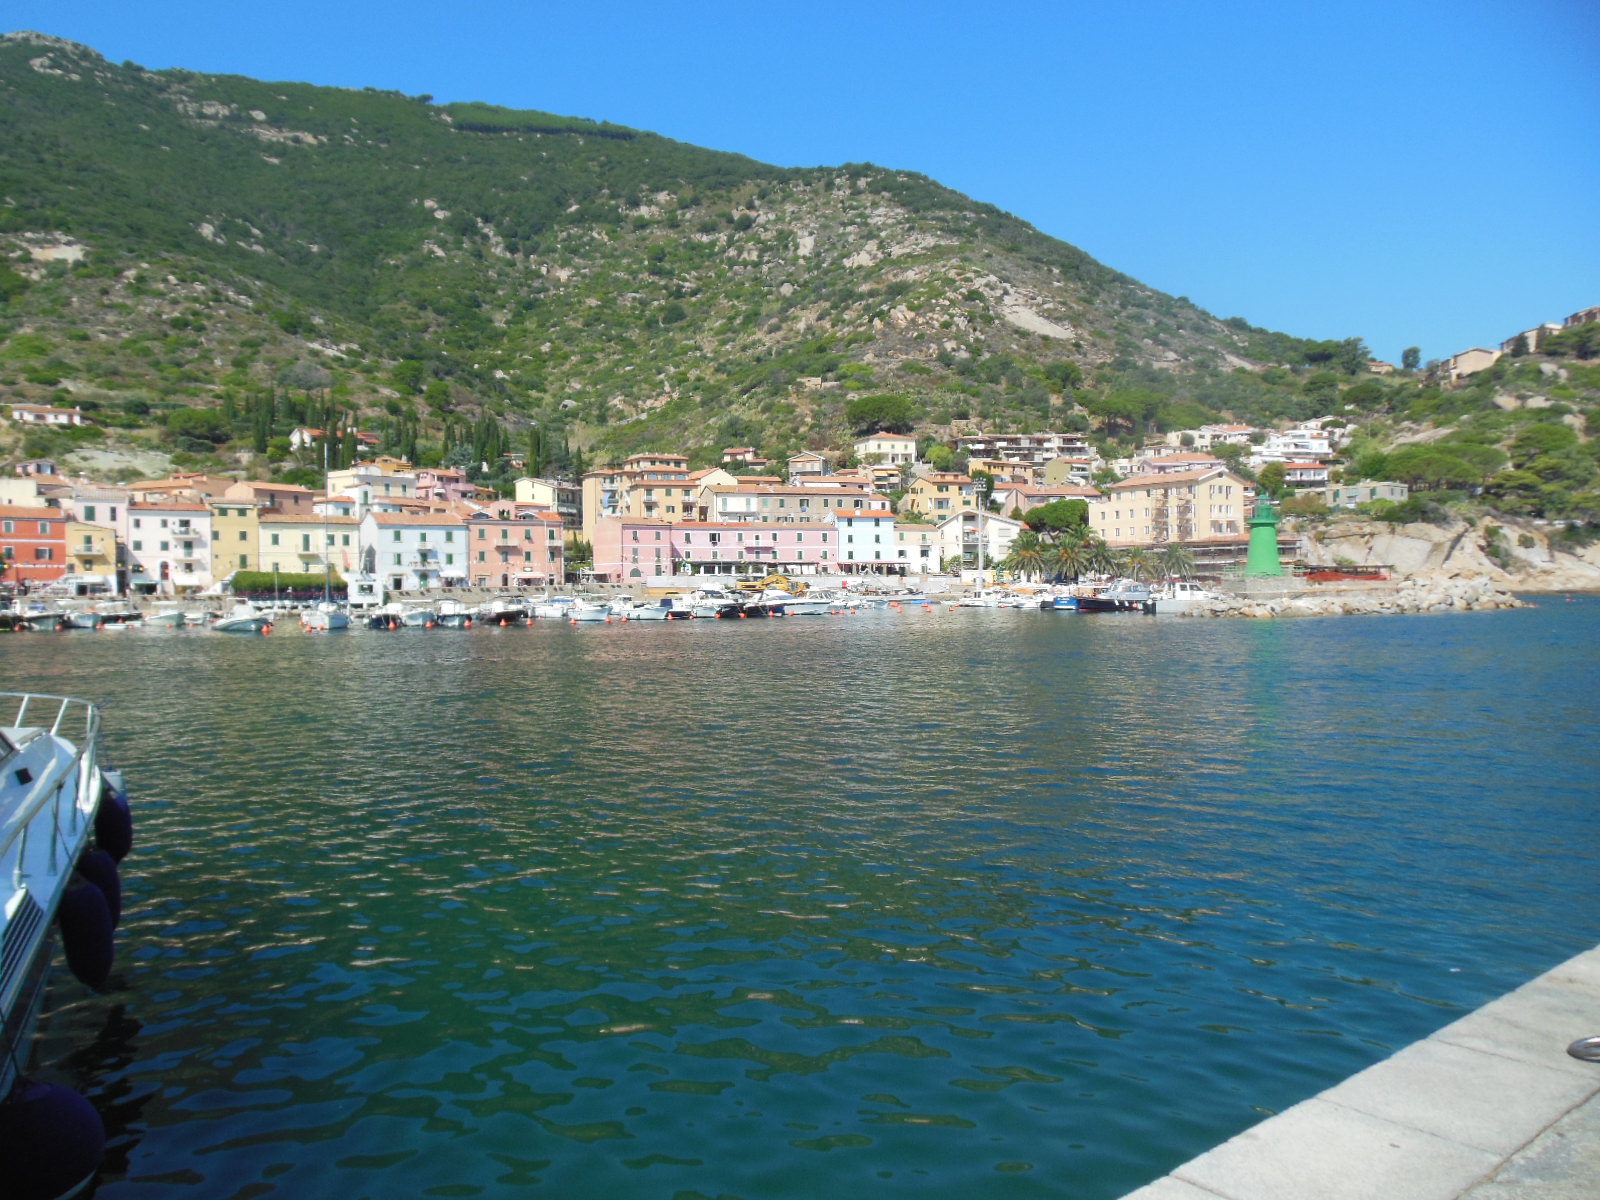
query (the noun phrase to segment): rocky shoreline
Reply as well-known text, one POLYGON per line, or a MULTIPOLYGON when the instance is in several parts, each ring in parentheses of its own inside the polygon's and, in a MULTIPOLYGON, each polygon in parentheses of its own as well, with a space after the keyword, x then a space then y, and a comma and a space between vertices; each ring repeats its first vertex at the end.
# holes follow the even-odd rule
POLYGON ((1252 592, 1229 595, 1216 600, 1196 602, 1185 615, 1193 617, 1238 617, 1259 618, 1436 613, 1516 608, 1524 606, 1523 601, 1495 581, 1483 576, 1449 576, 1438 578, 1410 578, 1389 583, 1353 587, 1318 585, 1272 593, 1252 592))

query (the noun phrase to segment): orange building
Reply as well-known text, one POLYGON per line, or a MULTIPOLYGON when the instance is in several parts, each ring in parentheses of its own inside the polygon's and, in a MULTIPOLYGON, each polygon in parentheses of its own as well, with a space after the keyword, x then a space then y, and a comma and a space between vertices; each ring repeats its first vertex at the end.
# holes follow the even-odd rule
POLYGON ((13 585, 25 585, 30 589, 56 581, 65 574, 68 562, 67 555, 66 526, 71 514, 57 508, 2 505, 0 509, 0 564, 4 569, 0 581, 13 585))

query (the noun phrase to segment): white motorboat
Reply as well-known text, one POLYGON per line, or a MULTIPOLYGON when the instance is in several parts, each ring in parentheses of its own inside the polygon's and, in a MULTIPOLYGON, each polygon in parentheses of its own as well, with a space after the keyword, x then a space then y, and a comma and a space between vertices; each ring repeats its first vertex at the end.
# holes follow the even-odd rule
POLYGON ((1182 614, 1197 602, 1223 599, 1219 595, 1190 580, 1171 580, 1152 589, 1153 611, 1157 614, 1182 614))
POLYGON ((580 596, 575 598, 569 610, 568 619, 575 623, 584 622, 610 621, 614 615, 610 601, 603 597, 593 596, 580 596))
POLYGON ((424 603, 400 605, 399 624, 402 628, 417 628, 432 629, 436 623, 436 613, 433 605, 424 603))
POLYGON ((475 611, 475 618, 481 623, 493 625, 507 625, 518 624, 529 618, 530 614, 528 602, 518 595, 498 595, 478 605, 475 611))
POLYGON ((264 633, 269 631, 273 622, 272 616, 258 609, 247 601, 240 601, 232 611, 216 619, 211 627, 214 631, 228 633, 264 633))
POLYGON ((331 600, 323 600, 300 612, 301 626, 308 632, 328 632, 347 629, 350 623, 350 616, 347 610, 331 600))
POLYGON ((156 627, 182 628, 189 620, 181 605, 169 601, 158 603, 150 613, 145 616, 144 623, 149 626, 156 627))
POLYGON ((849 605, 841 593, 832 588, 812 588, 802 595, 791 597, 786 606, 786 615, 824 615, 837 612, 849 605))
POLYGON ((693 617, 699 618, 714 618, 720 616, 737 615, 741 607, 738 597, 724 588, 713 586, 698 589, 689 595, 689 603, 693 617))
POLYGON ((55 939, 59 932, 69 969, 84 985, 98 990, 108 984, 114 956, 114 930, 121 913, 121 888, 116 865, 132 845, 132 828, 120 775, 100 765, 98 708, 82 699, 9 692, 0 697, 0 944, 0 1097, 0 1140, 10 1147, 6 1168, 8 1182, 26 1178, 52 1180, 51 1194, 74 1195, 92 1179, 104 1151, 104 1129, 92 1104, 68 1088, 23 1077, 37 1020, 45 999, 55 939), (27 1130, 60 1130, 62 1137, 39 1138, 27 1130))
POLYGON ((438 626, 444 628, 466 629, 471 627, 474 617, 474 609, 463 601, 447 597, 439 601, 435 607, 435 621, 438 626))
POLYGON ((572 597, 546 594, 545 596, 533 602, 528 609, 532 618, 539 619, 569 620, 572 607, 574 602, 572 597))

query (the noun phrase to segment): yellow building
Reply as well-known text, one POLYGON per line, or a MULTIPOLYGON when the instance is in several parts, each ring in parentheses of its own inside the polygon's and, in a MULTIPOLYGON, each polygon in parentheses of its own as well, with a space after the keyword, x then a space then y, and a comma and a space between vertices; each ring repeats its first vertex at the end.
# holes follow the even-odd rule
POLYGON ((1224 468, 1137 476, 1106 487, 1103 499, 1089 503, 1089 526, 1108 546, 1121 547, 1236 540, 1248 538, 1248 521, 1255 486, 1224 468))
POLYGON ((582 516, 584 537, 592 543, 598 520, 603 517, 626 517, 678 521, 691 515, 696 488, 690 477, 687 457, 653 453, 630 456, 621 466, 587 472, 582 478, 582 516))
POLYGON ((77 577, 77 582, 89 587, 102 587, 113 592, 117 590, 117 551, 115 534, 110 528, 75 520, 68 520, 65 527, 68 578, 77 577))
POLYGON ((213 578, 221 580, 238 570, 253 571, 259 569, 259 557, 261 502, 254 500, 213 497, 207 503, 211 511, 212 563, 213 578))
POLYGON ((905 492, 900 508, 903 513, 915 513, 941 520, 959 511, 977 506, 973 481, 968 475, 948 472, 933 472, 917 478, 905 492))
POLYGON ((259 569, 266 572, 276 571, 287 574, 322 573, 325 561, 341 578, 358 569, 360 521, 353 517, 282 514, 269 511, 259 515, 259 569))

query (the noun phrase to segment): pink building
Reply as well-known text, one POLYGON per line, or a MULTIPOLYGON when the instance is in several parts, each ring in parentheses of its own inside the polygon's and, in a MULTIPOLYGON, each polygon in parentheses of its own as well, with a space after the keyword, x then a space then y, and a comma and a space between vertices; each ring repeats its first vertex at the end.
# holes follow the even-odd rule
POLYGON ((689 521, 674 523, 648 518, 603 518, 597 523, 593 544, 596 576, 609 582, 632 583, 653 576, 685 574, 741 574, 759 577, 774 571, 789 574, 816 574, 838 570, 838 532, 832 524, 822 520, 773 522, 741 521, 689 521))
POLYGON ((515 501, 494 501, 463 519, 467 540, 468 577, 474 586, 507 588, 532 584, 560 583, 564 578, 564 526, 559 514, 549 509, 515 501))

